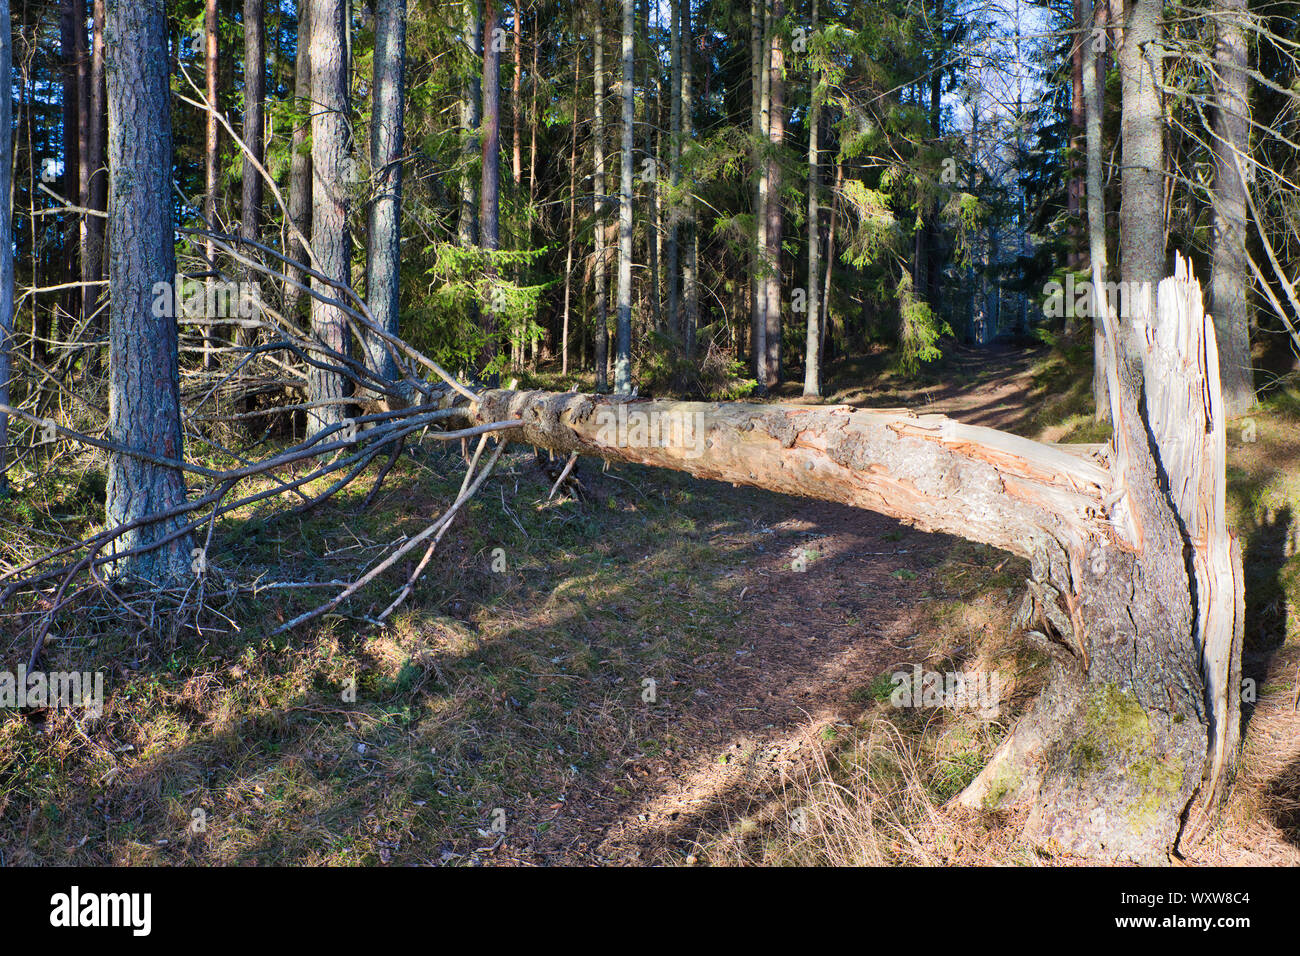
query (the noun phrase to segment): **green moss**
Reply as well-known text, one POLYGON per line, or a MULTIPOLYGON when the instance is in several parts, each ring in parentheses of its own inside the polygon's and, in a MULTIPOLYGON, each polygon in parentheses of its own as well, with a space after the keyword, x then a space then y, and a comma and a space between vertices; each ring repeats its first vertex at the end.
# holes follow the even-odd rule
POLYGON ((1155 822, 1163 806, 1181 787, 1185 769, 1183 759, 1171 754, 1160 757, 1155 756, 1155 742, 1149 718, 1133 695, 1113 684, 1105 684, 1090 691, 1086 703, 1084 734, 1070 748, 1078 768, 1088 775, 1117 764, 1124 768, 1122 772, 1132 780, 1141 796, 1127 808, 1126 817, 1131 827, 1137 832, 1155 822))
POLYGON ((990 783, 982 801, 983 808, 988 811, 998 808, 1006 798, 1019 790, 1022 783, 1021 774, 1017 771, 1004 768, 990 783))

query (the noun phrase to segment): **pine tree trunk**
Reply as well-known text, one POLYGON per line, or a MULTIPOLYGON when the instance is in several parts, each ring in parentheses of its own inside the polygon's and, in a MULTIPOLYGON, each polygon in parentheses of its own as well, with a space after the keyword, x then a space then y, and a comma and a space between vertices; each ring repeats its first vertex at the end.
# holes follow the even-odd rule
POLYGON ((1163 81, 1163 69, 1157 44, 1163 34, 1161 0, 1125 0, 1125 40, 1119 57, 1123 93, 1121 130, 1122 160, 1120 255, 1121 278, 1128 288, 1130 301, 1138 303, 1138 310, 1152 308, 1155 286, 1165 274, 1165 162, 1164 129, 1160 87, 1163 81))
POLYGON ((1213 264, 1210 306, 1220 345, 1221 373, 1226 411, 1233 417, 1246 412, 1255 404, 1249 326, 1251 292, 1247 251, 1247 184, 1245 176, 1249 169, 1250 83, 1246 32, 1247 0, 1218 0, 1214 21, 1216 33, 1215 56, 1216 69, 1213 148, 1215 157, 1213 264))
POLYGON ((593 332, 593 346, 595 370, 595 387, 598 392, 608 390, 607 280, 605 242, 605 213, 606 203, 603 105, 605 96, 603 11, 598 1, 595 6, 593 81, 594 111, 593 115, 595 219, 594 251, 595 267, 595 318, 593 332))
MULTIPOLYGON (((175 275, 170 98, 167 58, 155 54, 167 46, 167 21, 164 0, 107 0, 105 33, 110 171, 110 227, 112 239, 109 269, 111 312, 109 327, 110 440, 120 445, 177 462, 183 459, 183 440, 180 416, 177 329, 174 315, 156 315, 158 289, 170 289, 175 275)), ((105 519, 110 526, 127 524, 184 505, 186 493, 181 470, 115 452, 109 456, 105 519)), ((114 573, 160 584, 181 581, 191 570, 189 535, 178 534, 179 518, 135 527, 116 539, 114 573), (170 539, 150 551, 124 556, 128 552, 170 539)))
POLYGON ((779 383, 782 373, 782 246, 783 222, 781 153, 783 145, 785 124, 784 105, 784 53, 780 22, 784 16, 784 0, 773 0, 769 33, 770 59, 769 136, 771 147, 768 157, 766 229, 764 237, 767 245, 767 271, 765 275, 765 341, 767 357, 767 388, 773 388, 779 383))
MULTIPOLYGON (((808 163, 808 216, 807 229, 808 257, 806 297, 807 332, 806 336, 804 396, 810 398, 821 397, 819 302, 819 206, 818 201, 820 153, 819 148, 820 103, 818 99, 818 74, 810 68, 809 88, 810 105, 808 122, 809 134, 808 163)), ((812 1, 812 34, 816 36, 818 7, 817 0, 812 1)))
MULTIPOLYGON (((87 208, 107 212, 108 174, 106 163, 107 111, 104 66, 104 0, 94 0, 93 11, 94 22, 89 85, 87 152, 82 163, 88 168, 87 208)), ((80 278, 86 284, 82 290, 83 314, 90 320, 93 333, 103 332, 107 325, 106 317, 98 314, 104 299, 103 287, 91 284, 104 280, 106 219, 100 216, 86 215, 80 278)), ((92 354, 92 363, 97 361, 97 352, 92 354)))
POLYGON ((244 109, 243 140, 253 158, 244 155, 242 174, 241 205, 241 230, 246 238, 256 240, 260 231, 263 194, 263 181, 253 162, 262 163, 264 159, 264 104, 266 93, 264 6, 263 0, 244 0, 243 10, 245 50, 244 71, 244 109))
POLYGON ((480 368, 490 381, 497 376, 491 370, 496 359, 498 331, 495 296, 497 273, 494 254, 499 248, 500 134, 500 55, 504 48, 504 30, 500 27, 496 0, 484 0, 484 43, 482 97, 480 206, 479 216, 480 247, 488 253, 486 283, 488 300, 486 308, 481 309, 484 344, 480 359, 480 368))
POLYGON ((561 353, 562 375, 567 375, 569 368, 569 347, 571 295, 575 235, 577 174, 577 137, 579 110, 579 86, 581 57, 576 50, 574 57, 573 102, 571 125, 570 174, 564 293, 561 338, 561 353))
MULTIPOLYGON (((651 97, 650 92, 653 85, 657 93, 661 88, 655 76, 659 57, 647 55, 645 77, 646 114, 644 156, 650 163, 649 167, 654 176, 646 181, 646 200, 645 233, 647 268, 647 292, 654 329, 661 334, 664 330, 660 289, 660 268, 658 246, 658 193, 659 175, 656 151, 656 137, 661 124, 659 114, 660 96, 651 97)), ((651 43, 650 20, 650 0, 643 0, 642 34, 647 52, 656 49, 651 43)))
MULTIPOLYGON (((7 198, 0 202, 0 405, 9 405, 14 324, 14 291, 15 283, 12 218, 12 204, 7 198)), ((0 0, 0 76, 11 77, 13 60, 11 19, 8 0, 0 0)), ((10 197, 13 184, 13 137, 0 137, 0 197, 10 197)), ((9 488, 7 471, 8 463, 8 415, 0 411, 0 499, 7 497, 9 488)), ((0 129, 11 130, 13 121, 13 99, 11 95, 0 96, 0 129)))
MULTIPOLYGON (((376 0, 373 99, 370 145, 372 174, 375 182, 375 194, 370 210, 367 243, 367 299, 375 324, 392 336, 399 337, 402 165, 404 142, 404 77, 406 50, 406 0, 376 0)), ((366 342, 368 367, 389 380, 397 378, 397 368, 392 352, 377 335, 369 334, 366 342)))
MULTIPOLYGON (((311 25, 311 0, 299 0, 294 85, 296 121, 292 130, 289 187, 287 203, 288 216, 303 236, 309 239, 312 233, 312 155, 309 143, 312 110, 311 25)), ((295 317, 303 293, 295 284, 303 281, 303 272, 290 264, 286 269, 287 281, 284 288, 285 313, 291 318, 295 317)), ((307 251, 296 237, 291 235, 288 245, 290 259, 307 264, 307 251)))
POLYGON ((770 166, 767 160, 770 110, 770 62, 768 42, 770 27, 770 8, 756 0, 751 0, 751 83, 758 90, 752 102, 752 126, 754 142, 753 161, 756 179, 756 196, 754 209, 755 243, 753 270, 752 333, 751 337, 755 376, 760 394, 765 392, 770 377, 768 364, 766 276, 771 267, 767 237, 769 176, 770 166))
MULTIPOLYGON (((351 285, 351 240, 347 223, 350 201, 348 177, 352 162, 349 114, 348 66, 344 0, 310 0, 312 96, 312 249, 324 279, 312 279, 315 293, 337 299, 342 293, 340 287, 351 285)), ((327 403, 308 410, 309 435, 346 418, 347 380, 341 370, 342 358, 350 355, 351 338, 344 311, 313 296, 311 304, 311 329, 322 350, 314 356, 324 367, 312 366, 308 371, 309 401, 327 403)))
POLYGON ((1073 0, 1072 23, 1074 30, 1070 51, 1071 77, 1070 159, 1067 198, 1067 209, 1070 221, 1069 246, 1067 253, 1067 264, 1072 269, 1078 269, 1082 263, 1082 244, 1079 231, 1083 208, 1084 174, 1078 167, 1078 157, 1086 151, 1082 139, 1085 124, 1084 79, 1084 58, 1090 55, 1091 41, 1086 20, 1084 0, 1073 0))
MULTIPOLYGON (((210 108, 205 114, 205 146, 204 150, 205 180, 203 213, 207 229, 219 230, 217 218, 217 198, 220 168, 220 128, 216 113, 219 107, 219 12, 217 0, 205 0, 204 34, 205 38, 205 96, 210 108)), ((206 370, 214 365, 215 338, 210 316, 204 315, 201 319, 203 327, 203 363, 206 370)), ((204 241, 205 261, 209 270, 215 269, 216 248, 212 238, 204 241)), ((213 279, 206 279, 208 289, 205 302, 215 301, 212 291, 213 279)))
MULTIPOLYGON (((683 171, 680 178, 685 193, 682 200, 683 230, 681 241, 682 275, 682 334, 686 356, 694 356, 699 313, 698 226, 693 184, 683 171)), ((681 155, 685 156, 691 145, 693 134, 692 110, 693 106, 692 32, 690 0, 677 0, 680 4, 681 74, 681 155)))
MULTIPOLYGON (((60 9, 60 47, 62 82, 63 162, 63 194, 72 205, 79 203, 80 181, 80 99, 79 62, 84 53, 84 5, 82 0, 63 0, 60 9)), ((76 282, 79 278, 80 215, 69 212, 64 217, 62 237, 63 267, 63 282, 76 282)), ((66 340, 71 336, 75 318, 81 311, 80 295, 69 288, 60 294, 58 302, 59 316, 57 326, 60 339, 66 340)))
POLYGON ((621 154, 620 175, 617 308, 614 390, 618 395, 631 393, 631 327, 633 216, 634 74, 634 0, 622 0, 622 34, 621 39, 622 81, 621 154))
MULTIPOLYGON (((464 140, 462 161, 468 170, 472 169, 479 153, 477 134, 480 124, 481 83, 480 64, 474 63, 465 81, 461 104, 461 127, 464 140)), ((461 178, 460 205, 458 224, 458 244, 466 248, 478 245, 478 206, 474 178, 468 171, 461 178)), ((482 37, 481 0, 465 0, 465 34, 473 59, 477 61, 482 55, 482 37)))
MULTIPOLYGON (((1103 167, 1102 121, 1104 102, 1098 59, 1089 41, 1084 66, 1084 85, 1086 137, 1086 203, 1094 308, 1109 310, 1107 295, 1108 264, 1103 167)), ((1093 340, 1094 366, 1092 387, 1096 421, 1110 420, 1110 406, 1107 376, 1105 324, 1102 314, 1093 314, 1093 340)))
POLYGON ((682 39, 679 6, 676 0, 669 2, 670 14, 670 133, 669 160, 670 200, 667 211, 666 261, 668 320, 675 334, 684 339, 684 334, 679 295, 679 240, 681 161, 682 92, 682 39))

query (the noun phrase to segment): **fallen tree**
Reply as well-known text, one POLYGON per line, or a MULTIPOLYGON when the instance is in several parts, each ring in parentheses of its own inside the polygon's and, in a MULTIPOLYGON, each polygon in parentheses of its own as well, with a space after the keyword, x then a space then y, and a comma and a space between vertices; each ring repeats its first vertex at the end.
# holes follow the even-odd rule
POLYGON ((520 420, 509 438, 560 452, 681 470, 702 477, 841 502, 889 515, 913 526, 982 542, 1028 558, 1032 567, 1019 617, 1028 639, 1051 657, 1051 675, 1045 690, 959 801, 986 808, 1028 803, 1027 837, 1093 857, 1151 862, 1173 851, 1186 822, 1197 836, 1217 801, 1236 751, 1243 583, 1239 550, 1224 521, 1225 441, 1213 326, 1202 310, 1199 285, 1181 260, 1175 277, 1160 283, 1157 305, 1120 326, 1104 317, 1114 439, 1105 447, 1046 444, 932 415, 835 407, 670 402, 530 391, 486 391, 462 410, 468 426, 520 420))
MULTIPOLYGON (((1222 793, 1237 747, 1242 581, 1239 552, 1224 521, 1224 427, 1212 325, 1202 311, 1200 287, 1182 262, 1175 277, 1160 283, 1157 303, 1117 326, 1100 300, 1114 439, 1105 446, 1056 446, 923 413, 833 407, 666 402, 562 393, 477 390, 458 381, 405 342, 378 329, 359 295, 343 284, 332 295, 301 283, 303 292, 340 308, 354 338, 377 335, 391 352, 400 377, 384 379, 269 308, 248 324, 247 343, 221 347, 214 366, 182 374, 182 410, 188 445, 200 441, 232 461, 225 469, 151 454, 41 416, 39 391, 0 411, 38 433, 169 468, 199 482, 179 505, 0 566, 0 609, 31 638, 34 663, 56 616, 85 615, 85 604, 99 595, 153 629, 159 600, 195 621, 210 597, 281 587, 333 591, 335 596, 281 626, 294 628, 337 606, 418 547, 424 553, 391 604, 372 620, 380 623, 406 598, 459 511, 491 471, 501 447, 478 469, 488 431, 556 451, 681 470, 703 477, 842 502, 1027 557, 1031 570, 1019 617, 1024 633, 1051 661, 1047 687, 960 800, 981 807, 1028 805, 1028 838, 1104 859, 1159 860, 1183 839, 1198 837, 1222 793), (278 498, 290 504, 267 512, 297 514, 329 499, 387 453, 367 501, 371 500, 407 441, 480 437, 456 501, 420 534, 397 539, 355 581, 218 582, 206 558, 219 517, 278 498), (352 383, 347 418, 263 459, 222 445, 223 429, 304 412, 320 404, 300 397, 306 369, 334 370, 352 383), (169 588, 132 589, 106 575, 124 556, 162 546, 184 533, 205 536, 194 554, 193 577, 169 588), (173 529, 124 553, 116 542, 139 526, 167 522, 173 529), (284 394, 280 404, 248 410, 249 388, 284 394), (335 473, 327 488, 307 486, 335 473)), ((253 250, 284 264, 287 258, 253 241, 206 232, 231 261, 283 282, 285 274, 250 257, 253 250)), ((321 279, 314 267, 299 264, 302 276, 321 279)))

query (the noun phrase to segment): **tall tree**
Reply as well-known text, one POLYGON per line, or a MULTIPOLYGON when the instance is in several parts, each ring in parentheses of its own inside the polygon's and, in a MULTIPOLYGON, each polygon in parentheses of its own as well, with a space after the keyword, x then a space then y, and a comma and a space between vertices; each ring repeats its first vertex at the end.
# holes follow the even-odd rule
POLYGON ((575 234, 577 180, 577 141, 579 110, 579 98, 578 94, 581 62, 580 50, 575 50, 573 61, 573 77, 570 158, 570 173, 566 253, 565 263, 561 342, 561 375, 568 375, 569 359, 570 313, 575 234))
POLYGON ((766 386, 772 388, 780 382, 782 353, 782 307, 781 302, 782 280, 782 237, 783 233, 782 172, 781 159, 785 125, 784 101, 785 73, 783 38, 784 0, 773 0, 769 32, 770 52, 769 113, 768 128, 771 147, 768 156, 766 225, 764 237, 768 248, 765 278, 765 304, 766 386))
POLYGON ((634 68, 634 15, 633 0, 622 0, 622 74, 621 163, 620 167, 618 284, 614 391, 619 394, 631 393, 631 309, 632 287, 633 220, 634 68))
MULTIPOLYGON (((404 77, 406 50, 406 0, 377 0, 375 12, 375 37, 372 117, 370 145, 372 170, 376 185, 370 211, 367 245, 367 300, 375 323, 389 335, 397 336, 399 332, 402 159, 404 135, 404 77)), ((368 367, 387 378, 396 378, 397 370, 391 349, 375 334, 367 334, 368 367)))
POLYGON ((1125 0, 1125 33, 1119 59, 1122 91, 1121 135, 1122 149, 1120 264, 1122 278, 1129 291, 1129 300, 1143 302, 1137 308, 1153 307, 1155 287, 1166 272, 1165 237, 1165 148, 1161 90, 1164 74, 1159 42, 1163 36, 1162 0, 1125 0))
MULTIPOLYGON (((13 182, 13 137, 3 135, 0 139, 0 405, 8 405, 10 400, 10 383, 13 365, 10 351, 13 345, 14 319, 14 264, 11 193, 13 182)), ((12 33, 8 0, 0 0, 0 76, 12 76, 12 33)), ((0 498, 8 494, 8 415, 0 410, 0 498)), ((0 130, 11 130, 13 118, 13 99, 11 90, 7 89, 0 97, 0 130)))
POLYGON ((753 138, 753 163, 756 180, 756 196, 754 208, 755 243, 752 270, 753 295, 751 339, 755 376, 760 394, 766 390, 769 378, 768 371, 766 274, 770 267, 768 259, 767 223, 770 166, 767 161, 770 107, 770 59, 768 41, 771 18, 770 6, 757 0, 751 0, 751 134, 753 138))
POLYGON ((671 203, 669 207, 665 250, 667 287, 668 317, 674 331, 681 335, 682 329, 679 302, 679 240, 681 161, 682 79, 682 43, 679 4, 674 0, 670 1, 670 111, 669 174, 671 203))
POLYGON ((523 50, 523 3, 519 0, 515 0, 513 15, 513 70, 511 80, 512 150, 512 180, 516 188, 520 186, 522 171, 522 159, 521 142, 523 119, 521 107, 521 84, 523 64, 522 54, 523 50))
MULTIPOLYGON (((294 124, 292 129, 289 186, 287 205, 288 216, 302 237, 309 239, 312 231, 312 153, 310 143, 312 107, 311 26, 311 0, 298 0, 298 14, 294 79, 294 124)), ((286 267, 285 302, 286 315, 295 317, 302 293, 297 284, 303 281, 303 273, 292 264, 286 267)), ((309 254, 301 242, 294 233, 288 244, 291 261, 306 263, 309 254)))
MULTIPOLYGON (((60 11, 60 43, 62 83, 63 179, 64 196, 74 205, 80 204, 81 86, 79 73, 85 53, 84 14, 84 0, 62 0, 60 11)), ((70 211, 65 217, 63 233, 63 261, 65 281, 70 283, 79 280, 78 258, 80 244, 81 216, 70 211)), ((71 334, 73 317, 81 313, 80 295, 70 288, 61 295, 59 327, 61 338, 71 334)))
MULTIPOLYGON (((1106 282, 1109 274, 1103 169, 1103 128, 1104 90, 1100 76, 1100 51, 1094 51, 1090 41, 1086 46, 1087 54, 1083 66, 1083 92, 1085 104, 1086 144, 1086 199, 1090 265, 1094 291, 1093 340, 1094 361, 1093 380, 1093 396, 1097 421, 1109 420, 1110 410, 1107 364, 1107 342, 1103 310, 1109 310, 1106 282)), ((1106 11, 1103 3, 1096 8, 1101 14, 1106 11)))
MULTIPOLYGON (((107 0, 105 32, 110 170, 110 211, 109 436, 116 445, 150 456, 151 460, 116 451, 109 455, 105 514, 109 525, 129 525, 185 505, 186 496, 182 470, 167 463, 183 459, 183 436, 180 418, 177 328, 175 318, 155 306, 160 290, 170 290, 175 275, 174 230, 171 195, 172 149, 168 60, 155 52, 168 48, 165 0, 107 0)), ((115 540, 116 572, 157 583, 178 581, 191 571, 190 540, 178 518, 141 523, 115 540)))
POLYGON ((463 150, 461 160, 465 170, 461 177, 460 204, 458 219, 458 243, 463 247, 475 246, 478 242, 478 203, 472 171, 480 150, 477 137, 481 119, 482 21, 480 0, 464 0, 464 34, 470 50, 471 67, 462 86, 461 107, 461 128, 463 140, 463 150))
POLYGON ((1249 163, 1250 120, 1247 30, 1247 0, 1217 0, 1215 18, 1215 105, 1213 139, 1215 166, 1214 204, 1213 260, 1210 308, 1216 327, 1220 360, 1220 373, 1227 415, 1234 416, 1245 412, 1255 403, 1249 329, 1250 305, 1249 261, 1247 254, 1247 186, 1245 174, 1249 163))
POLYGON ((593 96, 593 122, 594 162, 595 168, 593 180, 595 211, 594 248, 595 270, 595 311, 593 337, 593 347, 595 367, 595 385, 597 392, 607 390, 608 346, 607 306, 606 243, 605 212, 607 206, 605 193, 604 106, 605 93, 603 12, 600 0, 596 0, 594 13, 593 96))
POLYGON ((1069 216, 1069 244, 1067 252, 1067 263, 1071 269, 1078 269, 1083 261, 1079 230, 1079 225, 1083 211, 1084 171, 1080 169, 1080 160, 1086 148, 1081 140, 1085 123, 1084 58, 1090 55, 1091 41, 1088 22, 1090 18, 1085 9, 1085 0, 1073 0, 1072 13, 1073 33, 1070 52, 1071 68, 1071 93, 1069 175, 1067 189, 1067 209, 1069 216))
MULTIPOLYGON (((82 157, 82 166, 88 170, 87 196, 85 202, 87 209, 106 212, 108 196, 108 172, 106 166, 107 111, 105 84, 104 0, 93 0, 93 37, 89 76, 89 102, 86 124, 88 128, 87 149, 82 157)), ((93 318, 96 330, 104 330, 106 323, 96 315, 104 299, 102 287, 96 284, 104 278, 104 249, 106 220, 103 216, 85 215, 81 268, 83 314, 89 319, 93 318)))
MULTIPOLYGON (((699 315, 698 231, 695 197, 692 184, 684 169, 679 178, 679 185, 685 187, 681 201, 682 215, 681 257, 682 263, 682 315, 680 332, 687 356, 693 355, 699 315)), ((693 137, 693 89, 691 9, 690 0, 678 0, 680 7, 681 79, 681 156, 686 156, 693 137)))
MULTIPOLYGON (((208 108, 205 117, 205 140, 204 157, 205 179, 203 213, 207 229, 218 230, 217 209, 220 169, 220 126, 218 121, 220 64, 219 39, 219 0, 205 0, 204 36, 205 64, 205 92, 208 108)), ((204 321, 204 367, 208 369, 213 363, 214 335, 210 321, 204 321)), ((210 270, 215 268, 216 247, 211 237, 205 239, 205 259, 210 270)), ((206 282, 211 291, 213 281, 210 277, 206 282)), ((207 295, 207 301, 213 301, 213 295, 207 295)))
POLYGON ((264 11, 264 0, 244 0, 243 10, 245 50, 244 67, 244 109, 243 140, 251 156, 245 155, 243 159, 241 200, 241 230, 246 238, 256 240, 259 231, 263 196, 263 180, 255 165, 264 162, 264 105, 266 85, 264 11))
POLYGON ((484 46, 482 92, 482 161, 480 195, 480 246, 488 252, 487 277, 489 296, 488 308, 483 310, 484 349, 480 364, 485 371, 497 355, 496 289, 497 273, 494 254, 499 248, 500 136, 500 55, 505 46, 504 31, 499 22, 496 0, 484 0, 484 46))
MULTIPOLYGON (((818 198, 820 153, 819 148, 819 130, 821 115, 821 105, 818 92, 819 78, 817 69, 810 65, 809 74, 809 115, 807 243, 808 247, 808 264, 807 268, 805 376, 803 392, 805 397, 819 397, 821 392, 819 301, 819 202, 818 198)), ((812 0, 811 33, 816 36, 818 20, 818 0, 812 0)))
POLYGON ((659 211, 659 172, 657 144, 660 140, 661 85, 658 79, 658 63, 657 46, 651 43, 650 0, 642 0, 642 35, 647 54, 645 58, 645 93, 647 121, 644 125, 645 132, 643 165, 647 163, 654 175, 643 177, 646 187, 646 223, 647 293, 655 330, 660 332, 664 330, 660 289, 660 272, 659 249, 662 233, 659 211), (649 55, 649 51, 654 51, 654 56, 649 55))
MULTIPOLYGON (((348 177, 352 160, 350 124, 345 0, 310 0, 312 99, 312 248, 323 278, 312 280, 316 294, 336 299, 342 296, 342 288, 350 285, 351 239, 347 224, 350 200, 348 177)), ((314 434, 345 419, 346 378, 339 365, 350 353, 351 338, 344 310, 314 296, 311 303, 311 326, 314 339, 322 347, 308 373, 309 396, 313 406, 308 412, 308 432, 314 434)))

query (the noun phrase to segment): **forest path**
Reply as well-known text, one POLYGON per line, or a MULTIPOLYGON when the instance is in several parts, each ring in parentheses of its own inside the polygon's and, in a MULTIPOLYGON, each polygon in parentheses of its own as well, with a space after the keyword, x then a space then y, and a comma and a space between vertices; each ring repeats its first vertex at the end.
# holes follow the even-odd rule
MULTIPOLYGON (((682 863, 714 835, 756 814, 770 813, 773 798, 809 774, 817 745, 851 726, 881 692, 881 676, 914 666, 938 667, 915 642, 919 629, 931 625, 924 604, 946 590, 936 569, 951 555, 956 539, 918 532, 881 515, 820 501, 791 498, 709 483, 720 513, 748 514, 752 529, 709 540, 728 558, 715 571, 730 582, 726 593, 737 596, 731 634, 725 635, 718 649, 675 660, 671 682, 657 687, 649 746, 630 746, 602 772, 578 778, 546 833, 524 846, 513 840, 501 855, 535 863, 682 863), (806 570, 794 570, 801 553, 806 570)), ((1042 351, 987 347, 961 350, 947 365, 943 381, 916 388, 841 388, 828 400, 872 407, 911 405, 991 427, 1009 427, 1028 416, 1031 367, 1042 351)), ((672 603, 664 602, 665 617, 674 615, 672 603)))

